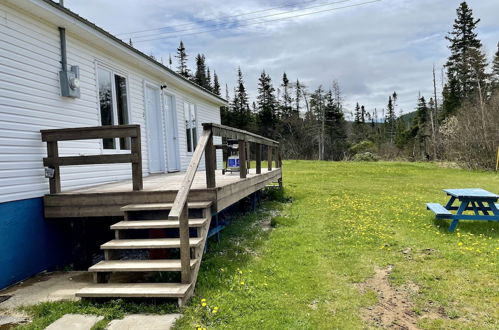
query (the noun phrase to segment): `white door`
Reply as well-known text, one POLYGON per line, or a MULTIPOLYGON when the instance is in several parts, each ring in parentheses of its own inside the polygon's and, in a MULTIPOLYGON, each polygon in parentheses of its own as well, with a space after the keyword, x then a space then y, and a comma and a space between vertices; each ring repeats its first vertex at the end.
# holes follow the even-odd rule
POLYGON ((164 116, 165 120, 166 138, 167 162, 167 166, 168 172, 174 172, 180 170, 180 161, 178 139, 178 135, 177 118, 174 97, 168 94, 164 94, 164 109, 165 113, 164 116))
POLYGON ((148 143, 149 165, 149 173, 158 173, 165 172, 165 152, 162 122, 162 116, 160 104, 160 89, 146 84, 146 102, 148 143))

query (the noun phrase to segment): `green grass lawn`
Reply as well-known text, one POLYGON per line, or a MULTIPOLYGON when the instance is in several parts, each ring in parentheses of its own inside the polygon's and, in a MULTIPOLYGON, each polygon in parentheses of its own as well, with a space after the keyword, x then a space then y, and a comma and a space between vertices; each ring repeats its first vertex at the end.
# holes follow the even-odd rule
MULTIPOLYGON (((361 317, 366 308, 376 305, 379 299, 374 290, 362 288, 362 283, 372 277, 377 269, 391 267, 389 282, 409 302, 418 326, 423 329, 499 329, 498 223, 484 222, 461 222, 456 233, 447 233, 449 221, 435 221, 431 212, 425 210, 425 202, 446 202, 442 188, 479 187, 499 193, 499 177, 493 172, 476 172, 438 167, 432 164, 412 163, 376 163, 285 161, 284 168, 285 194, 293 203, 280 198, 265 202, 260 210, 240 218, 224 231, 220 243, 211 242, 209 253, 204 256, 195 296, 187 307, 182 310, 184 317, 175 325, 179 329, 207 328, 226 329, 361 329, 375 326, 361 317), (270 219, 273 227, 269 230, 267 223, 270 219)), ((25 328, 37 329, 36 324, 44 324, 67 311, 80 310, 106 315, 110 318, 143 309, 161 312, 173 310, 171 306, 132 306, 120 302, 103 306, 78 303, 50 303, 31 310, 37 317, 34 324, 25 328)))
POLYGON ((445 202, 447 198, 441 189, 450 188, 479 187, 499 193, 499 180, 497 174, 489 172, 476 172, 438 167, 432 164, 410 163, 342 163, 302 161, 286 161, 283 166, 286 195, 293 199, 292 203, 269 203, 258 214, 245 217, 224 232, 222 242, 211 247, 210 253, 204 259, 195 297, 177 327, 184 330, 195 327, 243 329, 361 329, 370 326, 361 319, 361 308, 377 304, 378 296, 371 290, 359 290, 359 284, 372 276, 376 267, 393 266, 389 281, 395 289, 411 285, 419 288, 408 296, 421 329, 495 329, 499 328, 498 224, 489 222, 461 222, 456 233, 447 233, 449 221, 435 221, 431 212, 425 210, 425 202, 445 202), (271 214, 273 209, 281 209, 281 216, 273 218, 274 229, 270 232, 262 230, 258 222, 271 214))

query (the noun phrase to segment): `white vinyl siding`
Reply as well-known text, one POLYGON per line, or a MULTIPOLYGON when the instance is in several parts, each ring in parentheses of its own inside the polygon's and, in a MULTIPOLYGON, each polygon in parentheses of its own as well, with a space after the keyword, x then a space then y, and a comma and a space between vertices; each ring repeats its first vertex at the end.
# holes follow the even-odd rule
MULTIPOLYGON (((0 2, 0 202, 4 202, 43 196, 48 192, 48 181, 44 176, 42 157, 46 157, 46 145, 42 143, 39 131, 43 129, 94 126, 100 126, 100 117, 96 71, 98 65, 105 64, 118 72, 125 72, 127 78, 130 123, 141 125, 143 166, 144 175, 148 174, 148 152, 144 112, 145 104, 143 84, 145 80, 153 81, 159 84, 167 80, 160 73, 156 76, 142 72, 139 62, 133 65, 106 49, 95 47, 84 41, 76 38, 69 27, 67 34, 67 53, 69 65, 78 65, 80 69, 80 99, 74 99, 61 97, 59 83, 60 60, 59 37, 57 25, 41 20, 15 7, 0 2)), ((103 183, 131 178, 130 164, 111 164, 107 165, 73 166, 61 167, 62 191, 103 183)), ((193 94, 169 87, 168 92, 173 95, 176 102, 178 129, 183 130, 183 101, 188 98, 198 105, 198 131, 202 122, 221 122, 218 106, 210 104, 203 104, 202 99, 193 94)), ((102 142, 98 140, 60 142, 60 156, 99 154, 103 153, 102 142)), ((178 135, 182 171, 186 168, 191 157, 186 153, 184 134, 180 131, 178 135)), ((76 29, 68 21, 67 26, 76 29)))

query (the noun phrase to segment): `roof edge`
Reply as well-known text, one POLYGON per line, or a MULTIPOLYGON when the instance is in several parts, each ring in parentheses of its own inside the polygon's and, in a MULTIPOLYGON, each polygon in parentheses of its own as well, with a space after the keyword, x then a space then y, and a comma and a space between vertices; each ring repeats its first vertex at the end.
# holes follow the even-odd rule
POLYGON ((142 57, 163 70, 184 82, 188 84, 211 97, 216 99, 225 105, 227 105, 228 101, 203 87, 195 83, 174 71, 169 68, 163 64, 155 60, 146 54, 125 42, 93 23, 67 8, 57 3, 52 0, 40 0, 43 2, 50 5, 63 13, 68 15, 91 28, 102 34, 106 37, 142 57))

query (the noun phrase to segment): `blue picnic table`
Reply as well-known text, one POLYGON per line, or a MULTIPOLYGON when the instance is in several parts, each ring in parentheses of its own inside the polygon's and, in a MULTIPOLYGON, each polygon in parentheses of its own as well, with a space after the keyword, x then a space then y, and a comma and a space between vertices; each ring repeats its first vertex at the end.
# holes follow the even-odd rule
POLYGON ((444 189, 444 190, 450 198, 447 204, 443 206, 437 203, 427 203, 427 209, 433 211, 435 214, 437 219, 451 219, 453 220, 449 228, 449 232, 453 232, 457 226, 460 220, 474 220, 499 221, 499 204, 495 204, 499 200, 499 196, 486 190, 478 188, 470 188, 468 189, 444 189), (464 214, 465 211, 473 211, 473 214, 464 214), (457 211, 454 213, 450 212, 452 211, 457 211))

